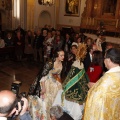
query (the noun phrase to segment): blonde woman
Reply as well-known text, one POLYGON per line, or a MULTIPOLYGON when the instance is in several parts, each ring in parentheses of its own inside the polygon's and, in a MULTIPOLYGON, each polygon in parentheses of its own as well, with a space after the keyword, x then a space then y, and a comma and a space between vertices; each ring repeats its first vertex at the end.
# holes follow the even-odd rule
POLYGON ((80 44, 77 48, 77 44, 75 48, 75 44, 74 44, 71 49, 73 54, 75 55, 75 59, 72 64, 70 71, 69 71, 65 80, 63 84, 63 90, 61 90, 59 91, 53 104, 53 106, 55 105, 59 105, 63 107, 72 117, 75 120, 80 120, 82 118, 82 114, 84 107, 84 103, 86 99, 87 93, 89 89, 87 84, 88 84, 89 81, 83 65, 82 61, 84 58, 86 54, 86 45, 84 44, 80 44))

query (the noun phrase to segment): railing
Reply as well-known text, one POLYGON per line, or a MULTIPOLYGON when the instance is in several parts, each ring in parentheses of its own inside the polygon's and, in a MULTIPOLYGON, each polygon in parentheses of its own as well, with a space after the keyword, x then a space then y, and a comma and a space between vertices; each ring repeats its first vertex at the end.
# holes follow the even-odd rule
POLYGON ((120 37, 120 20, 118 19, 109 19, 99 18, 95 18, 85 17, 87 18, 82 18, 80 27, 84 32, 89 33, 94 33, 94 35, 97 31, 101 23, 102 24, 104 25, 104 29, 105 29, 107 35, 109 36, 113 36, 120 37), (111 34, 112 33, 114 34, 111 34))
POLYGON ((7 57, 11 59, 14 59, 15 47, 13 46, 8 47, 0 48, 0 61, 4 61, 6 58, 7 57))

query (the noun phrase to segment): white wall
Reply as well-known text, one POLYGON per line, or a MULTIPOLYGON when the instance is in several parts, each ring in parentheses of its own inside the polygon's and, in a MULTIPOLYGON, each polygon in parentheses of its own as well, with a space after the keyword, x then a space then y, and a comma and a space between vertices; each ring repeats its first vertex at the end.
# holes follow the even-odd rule
POLYGON ((64 16, 65 14, 65 0, 60 0, 60 6, 59 10, 60 8, 59 13, 59 20, 58 24, 65 25, 76 26, 80 26, 81 18, 81 14, 83 13, 85 5, 86 0, 79 0, 81 1, 80 4, 80 13, 78 17, 72 16, 64 16))
POLYGON ((17 25, 21 25, 22 28, 26 30, 27 26, 26 27, 27 22, 26 24, 27 20, 27 0, 12 0, 12 7, 13 5, 12 14, 12 29, 15 29, 19 26, 17 25))
POLYGON ((2 21, 1 19, 2 24, 1 22, 2 28, 2 30, 5 30, 6 28, 6 11, 4 9, 0 8, 1 17, 2 21))
MULTIPOLYGON (((38 26, 42 24, 38 22, 40 22, 40 18, 38 17, 40 17, 42 12, 45 11, 49 12, 46 14, 50 13, 50 17, 51 21, 50 19, 51 23, 51 26, 54 27, 55 25, 55 21, 54 23, 55 17, 55 7, 54 6, 50 6, 40 5, 38 4, 38 0, 36 0, 35 4, 34 15, 34 28, 38 27, 42 27, 46 24, 49 24, 47 23, 43 23, 43 26, 38 26)), ((42 19, 41 23, 43 21, 42 19)), ((46 19, 45 21, 47 21, 46 19)))

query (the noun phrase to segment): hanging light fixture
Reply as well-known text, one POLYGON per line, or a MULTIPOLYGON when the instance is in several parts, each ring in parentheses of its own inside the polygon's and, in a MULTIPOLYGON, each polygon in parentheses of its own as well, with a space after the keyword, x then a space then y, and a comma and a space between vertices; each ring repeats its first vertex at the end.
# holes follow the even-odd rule
POLYGON ((38 3, 41 5, 51 6, 54 5, 54 0, 38 0, 38 3))

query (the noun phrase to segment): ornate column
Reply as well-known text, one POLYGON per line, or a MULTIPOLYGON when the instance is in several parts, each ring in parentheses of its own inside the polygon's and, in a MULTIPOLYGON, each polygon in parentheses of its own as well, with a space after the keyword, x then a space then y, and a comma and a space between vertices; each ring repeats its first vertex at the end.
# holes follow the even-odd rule
POLYGON ((35 9, 34 11, 35 4, 35 0, 27 0, 27 30, 30 29, 34 29, 34 13, 35 9))
POLYGON ((6 29, 11 29, 12 25, 12 0, 6 0, 5 3, 6 17, 6 29))
POLYGON ((13 7, 12 16, 12 29, 16 29, 20 23, 20 0, 12 0, 12 5, 13 5, 12 9, 13 7))
POLYGON ((60 0, 55 0, 55 20, 56 18, 55 23, 55 28, 58 26, 56 26, 59 22, 59 12, 60 0))
POLYGON ((20 24, 23 29, 26 29, 27 27, 26 23, 27 25, 27 0, 20 0, 20 24))

